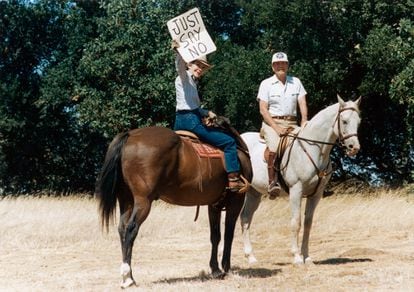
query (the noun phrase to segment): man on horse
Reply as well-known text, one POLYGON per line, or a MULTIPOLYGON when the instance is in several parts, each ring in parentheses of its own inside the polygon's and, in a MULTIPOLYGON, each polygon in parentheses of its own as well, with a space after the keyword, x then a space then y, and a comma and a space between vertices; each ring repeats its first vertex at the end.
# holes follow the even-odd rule
POLYGON ((199 58, 187 64, 177 50, 179 43, 173 40, 172 43, 172 48, 176 53, 176 57, 175 64, 178 75, 175 80, 176 96, 176 117, 174 126, 174 130, 185 130, 190 131, 197 135, 199 139, 223 150, 226 170, 228 176, 229 184, 228 189, 234 192, 238 192, 246 187, 240 178, 240 165, 237 154, 237 145, 234 138, 218 129, 209 127, 210 123, 217 117, 214 112, 201 108, 200 96, 198 90, 198 83, 203 74, 211 67, 205 56, 199 58), (207 120, 207 124, 203 124, 203 119, 207 120))
POLYGON ((261 132, 269 149, 268 167, 269 185, 268 190, 269 198, 273 199, 279 195, 280 187, 275 170, 274 163, 277 149, 280 141, 280 137, 287 133, 288 129, 293 127, 297 127, 297 106, 298 104, 301 116, 301 127, 308 121, 307 112, 306 91, 298 78, 288 75, 289 62, 286 54, 282 52, 276 52, 272 58, 272 67, 274 75, 262 81, 260 85, 257 98, 260 110, 263 120, 261 132))

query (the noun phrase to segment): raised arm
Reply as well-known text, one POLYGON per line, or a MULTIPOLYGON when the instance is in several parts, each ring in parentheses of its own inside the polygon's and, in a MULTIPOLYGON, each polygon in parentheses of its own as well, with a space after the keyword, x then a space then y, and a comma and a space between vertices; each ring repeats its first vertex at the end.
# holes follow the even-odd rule
POLYGON ((186 63, 178 51, 179 43, 175 40, 173 40, 171 44, 171 47, 174 51, 176 56, 175 61, 175 66, 177 74, 180 76, 181 80, 185 80, 187 77, 187 72, 186 74, 187 67, 186 63))

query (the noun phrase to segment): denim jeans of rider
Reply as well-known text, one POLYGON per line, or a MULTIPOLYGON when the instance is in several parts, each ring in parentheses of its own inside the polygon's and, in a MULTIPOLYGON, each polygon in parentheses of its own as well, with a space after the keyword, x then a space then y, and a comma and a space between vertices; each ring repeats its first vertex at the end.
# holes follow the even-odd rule
POLYGON ((201 141, 208 143, 221 149, 224 151, 225 164, 227 173, 238 172, 240 171, 240 166, 237 155, 237 145, 235 139, 231 136, 217 129, 204 126, 201 121, 201 115, 196 112, 188 112, 183 114, 177 113, 175 122, 174 126, 174 130, 185 130, 190 131, 197 135, 201 141))

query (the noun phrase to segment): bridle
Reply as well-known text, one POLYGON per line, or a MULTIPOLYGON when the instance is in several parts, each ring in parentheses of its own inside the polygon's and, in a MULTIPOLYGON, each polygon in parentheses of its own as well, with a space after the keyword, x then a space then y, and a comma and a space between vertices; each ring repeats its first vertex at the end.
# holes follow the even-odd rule
POLYGON ((337 121, 338 121, 338 138, 340 146, 344 146, 344 141, 347 139, 359 135, 356 133, 348 134, 344 136, 341 131, 341 125, 340 114, 345 111, 348 110, 350 110, 358 112, 358 111, 356 108, 352 107, 347 107, 343 108, 338 109, 338 113, 334 123, 337 121))
MULTIPOLYGON (((290 159, 290 154, 292 150, 293 142, 297 139, 300 146, 310 160, 316 171, 318 178, 318 182, 312 194, 307 197, 313 196, 316 192, 322 180, 322 178, 332 173, 332 171, 328 171, 331 164, 330 158, 324 170, 319 168, 309 153, 304 146, 302 141, 307 141, 305 142, 311 143, 327 145, 338 145, 342 147, 345 146, 345 140, 358 135, 357 133, 348 134, 344 136, 341 131, 341 113, 345 111, 350 110, 354 111, 358 113, 359 111, 354 107, 346 107, 344 108, 339 108, 337 115, 332 126, 333 129, 337 121, 338 136, 339 144, 335 141, 334 143, 303 138, 298 136, 299 133, 293 135, 289 134, 285 135, 294 138, 290 144, 289 149, 288 158, 284 167, 283 168, 287 167, 287 165, 290 159)), ((279 170, 283 169, 281 167, 279 170)))

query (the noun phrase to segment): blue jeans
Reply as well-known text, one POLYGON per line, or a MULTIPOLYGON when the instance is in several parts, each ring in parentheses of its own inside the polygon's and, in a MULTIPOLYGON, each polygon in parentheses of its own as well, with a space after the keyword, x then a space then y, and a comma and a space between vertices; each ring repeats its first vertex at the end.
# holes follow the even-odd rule
POLYGON ((240 171, 240 165, 238 160, 237 151, 237 145, 235 139, 231 136, 215 128, 210 128, 203 125, 201 121, 201 116, 198 110, 192 111, 186 111, 183 113, 177 112, 174 126, 174 130, 185 130, 190 131, 197 135, 201 141, 202 141, 217 147, 224 151, 225 164, 227 173, 238 172, 240 171))

